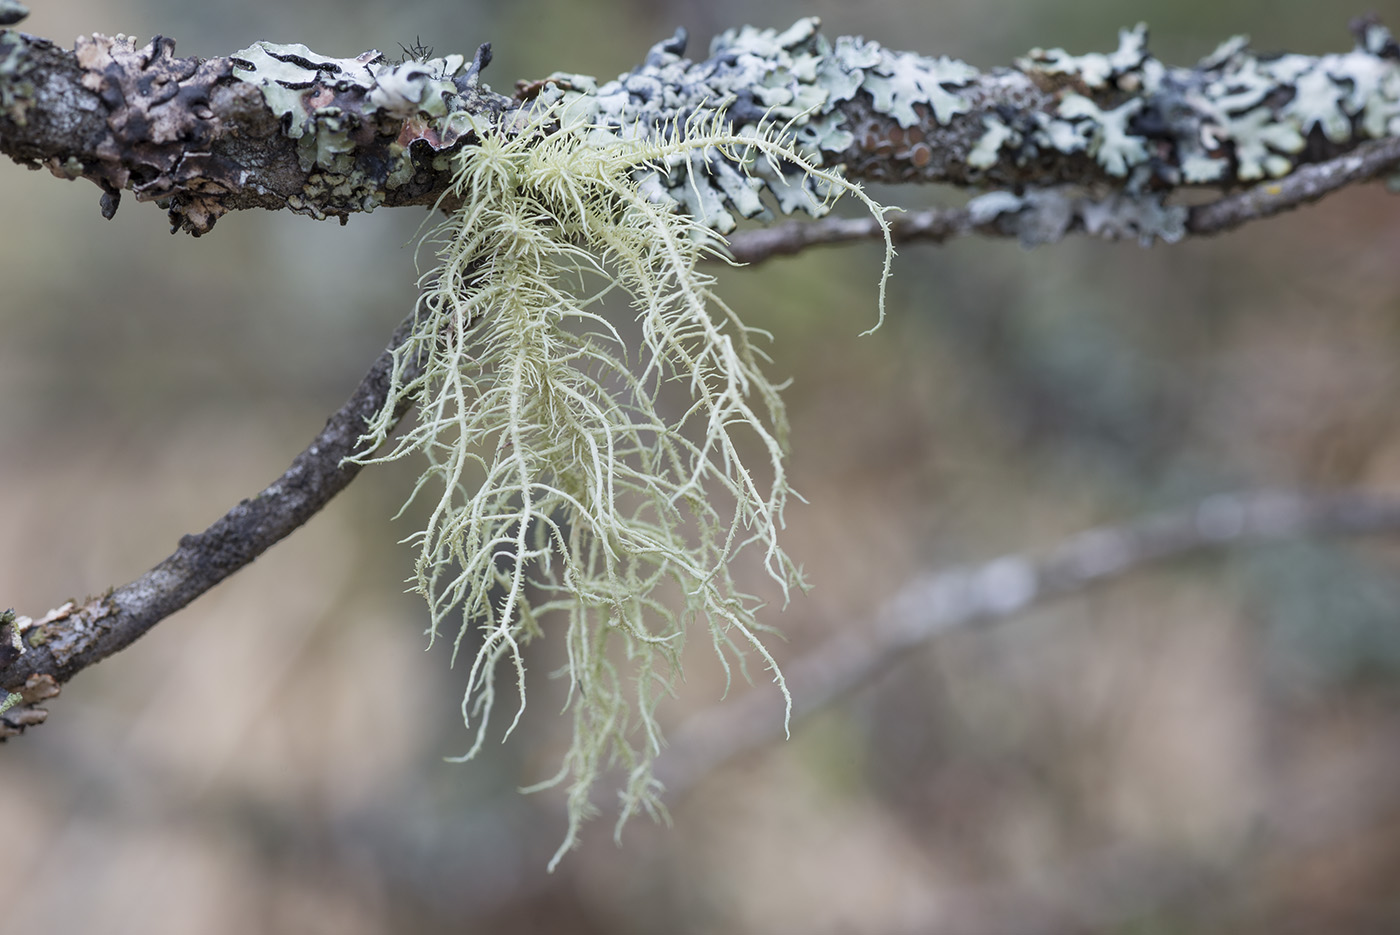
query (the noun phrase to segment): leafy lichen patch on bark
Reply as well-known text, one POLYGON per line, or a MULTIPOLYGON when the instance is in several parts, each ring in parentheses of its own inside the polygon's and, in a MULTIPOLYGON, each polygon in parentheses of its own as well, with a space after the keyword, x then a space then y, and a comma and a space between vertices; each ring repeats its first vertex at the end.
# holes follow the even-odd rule
MULTIPOLYGON (((903 127, 912 127, 929 117, 943 123, 969 106, 954 90, 978 73, 975 68, 946 58, 935 59, 892 51, 858 38, 840 37, 834 45, 818 32, 820 20, 809 16, 782 31, 747 26, 715 37, 707 60, 696 62, 684 58, 685 31, 654 46, 641 66, 600 87, 592 77, 559 72, 546 79, 537 97, 546 106, 561 104, 566 118, 593 123, 599 133, 630 139, 672 135, 700 111, 722 112, 737 132, 758 133, 775 126, 817 165, 853 145, 856 128, 836 107, 864 91, 876 109, 903 127)), ((790 164, 762 160, 752 166, 730 166, 719 153, 705 150, 648 171, 640 181, 653 199, 676 206, 725 234, 734 228, 737 217, 770 219, 759 193, 768 191, 783 213, 825 214, 831 193, 815 178, 790 164)))
MULTIPOLYGON (((848 177, 1021 189, 1074 183, 1138 194, 1194 185, 1228 186, 1288 175, 1301 165, 1331 158, 1363 140, 1400 135, 1400 49, 1383 26, 1359 22, 1353 51, 1326 56, 1257 56, 1242 38, 1225 43, 1195 67, 1167 67, 1148 52, 1145 27, 1122 31, 1115 51, 1082 55, 1035 49, 1013 67, 981 71, 957 60, 894 51, 861 37, 824 38, 812 17, 783 30, 743 28, 721 34, 703 62, 684 59, 684 33, 656 45, 640 66, 610 82, 564 73, 521 85, 512 101, 477 81, 484 55, 469 64, 459 55, 393 64, 373 52, 347 59, 320 55, 304 46, 258 43, 226 60, 175 59, 168 39, 138 49, 99 37, 83 41, 84 70, 51 44, 10 31, 0 32, 0 148, 15 159, 71 178, 76 170, 105 187, 104 210, 112 211, 123 185, 170 208, 173 223, 199 234, 223 211, 258 206, 340 218, 384 204, 432 205, 449 183, 453 152, 488 128, 520 128, 541 108, 561 103, 603 135, 632 139, 673 137, 697 112, 721 112, 739 134, 776 129, 814 164, 842 167, 848 177), (167 142, 135 139, 147 127, 166 130, 167 142), (81 78, 101 96, 95 109, 88 89, 72 87, 81 78), (112 127, 92 126, 109 115, 112 127)), ((783 160, 738 167, 716 152, 697 152, 658 166, 642 182, 650 196, 726 232, 741 218, 766 217, 766 210, 825 212, 828 192, 783 160)))
POLYGON ((1094 236, 1112 240, 1135 239, 1146 247, 1158 240, 1174 244, 1185 236, 1188 213, 1184 206, 1166 204, 1160 194, 1142 194, 1135 196, 1117 193, 1101 198, 1090 198, 1072 187, 1030 189, 1019 195, 1004 191, 991 192, 973 199, 967 206, 974 225, 994 224, 1001 232, 1016 236, 1023 246, 1030 247, 1058 241, 1072 230, 1081 229, 1094 236))
MULTIPOLYGON (((393 66, 372 50, 354 59, 329 59, 301 46, 260 43, 231 57, 206 60, 175 57, 173 41, 159 36, 140 49, 129 36, 79 38, 73 57, 83 90, 96 95, 105 130, 81 157, 49 158, 50 169, 64 177, 87 176, 104 189, 103 214, 112 216, 124 188, 133 190, 139 200, 156 200, 168 208, 173 226, 200 235, 237 202, 287 208, 321 218, 371 210, 416 178, 437 151, 453 146, 472 121, 471 114, 499 109, 499 101, 478 87, 477 75, 486 58, 482 51, 465 72, 463 55, 393 66), (429 156, 414 156, 414 145, 428 148, 429 156)), ((27 64, 25 55, 0 55, 0 102, 23 104, 25 87, 12 76, 27 64)), ((24 117, 11 106, 9 116, 17 123, 24 117)))
POLYGON ((176 58, 173 40, 158 36, 139 50, 132 38, 120 34, 115 37, 96 35, 79 38, 74 49, 78 63, 84 69, 83 86, 97 94, 108 111, 109 136, 96 149, 100 162, 93 175, 105 191, 103 214, 110 218, 116 211, 121 191, 129 186, 139 200, 159 200, 178 195, 171 215, 178 213, 192 229, 206 230, 227 210, 219 197, 228 190, 214 179, 204 160, 188 158, 192 152, 207 151, 208 144, 223 131, 211 105, 215 87, 232 77, 228 59, 176 58))
MULTIPOLYGON (((1376 23, 1361 24, 1355 50, 1338 55, 1258 57, 1241 40, 1227 43, 1194 68, 1170 68, 1149 53, 1145 25, 1123 30, 1113 52, 1072 55, 1062 50, 1034 49, 1013 68, 983 73, 960 61, 895 52, 862 38, 842 37, 828 43, 810 17, 783 31, 746 27, 721 34, 701 63, 683 59, 684 34, 655 46, 640 67, 602 86, 589 76, 555 73, 538 95, 549 105, 560 100, 575 113, 624 138, 679 125, 700 108, 722 109, 737 128, 775 120, 810 155, 827 163, 844 163, 861 176, 902 180, 956 176, 975 183, 1059 186, 1092 165, 1087 181, 1112 180, 1132 196, 1186 184, 1226 183, 1286 175, 1302 162, 1311 138, 1333 146, 1400 133, 1400 77, 1394 40, 1376 23), (1064 165, 1063 177, 1035 178, 1035 166, 1064 165)), ((767 189, 783 211, 824 212, 825 198, 819 187, 781 166, 742 178, 709 155, 695 153, 687 164, 669 166, 647 182, 653 197, 671 202, 728 232, 737 217, 766 216, 758 192, 767 189)))
POLYGON ((35 89, 32 81, 28 76, 33 66, 27 55, 27 39, 19 33, 6 29, 0 31, 0 112, 19 126, 27 124, 27 111, 34 106, 35 89))
POLYGON ((374 49, 347 60, 319 55, 303 45, 259 42, 232 55, 234 76, 256 87, 281 123, 283 135, 296 141, 300 167, 309 174, 303 192, 286 200, 292 210, 321 218, 357 210, 371 211, 415 175, 414 144, 425 147, 429 154, 451 149, 479 123, 473 112, 490 103, 479 91, 479 71, 489 59, 489 46, 483 46, 469 69, 466 57, 459 55, 393 64, 374 49))
POLYGON ((1241 44, 1235 44, 1217 59, 1217 69, 1203 89, 1208 104, 1205 132, 1218 141, 1235 143, 1238 178, 1244 181, 1286 175, 1294 169, 1311 136, 1318 135, 1336 145, 1358 138, 1379 138, 1400 133, 1400 51, 1387 30, 1376 24, 1361 24, 1358 29, 1358 45, 1348 53, 1319 56, 1284 55, 1269 59, 1256 58, 1241 44), (1293 92, 1283 105, 1277 104, 1281 88, 1293 92))
POLYGON ((1298 166, 1311 138, 1334 146, 1365 138, 1382 138, 1400 133, 1400 50, 1387 30, 1371 21, 1356 24, 1357 45, 1351 52, 1319 56, 1287 55, 1265 57, 1254 54, 1242 36, 1224 43, 1194 68, 1167 67, 1148 53, 1146 25, 1123 31, 1115 53, 1072 56, 1062 50, 1036 50, 1018 62, 1019 69, 1055 94, 1056 104, 1039 115, 1038 126, 1027 134, 990 119, 974 153, 978 165, 987 166, 1008 150, 1017 158, 1033 158, 1039 151, 1089 152, 1109 176, 1129 178, 1134 189, 1152 182, 1170 185, 1256 180, 1287 175, 1298 166))
POLYGON ((1131 80, 1126 76, 1148 72, 1159 75, 1162 66, 1147 52, 1147 27, 1139 23, 1135 28, 1120 30, 1118 48, 1112 53, 1091 53, 1076 57, 1059 48, 1048 51, 1040 48, 1033 49, 1017 63, 1018 68, 1032 75, 1039 75, 1081 84, 1085 89, 1102 90, 1118 88, 1131 80))

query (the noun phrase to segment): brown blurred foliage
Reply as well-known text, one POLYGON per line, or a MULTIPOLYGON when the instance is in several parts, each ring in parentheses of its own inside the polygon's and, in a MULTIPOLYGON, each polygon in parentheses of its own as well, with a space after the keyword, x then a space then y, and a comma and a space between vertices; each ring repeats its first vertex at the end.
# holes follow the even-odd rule
MULTIPOLYGON (((673 829, 632 824, 617 849, 603 820, 553 877, 542 870, 563 826, 561 796, 513 791, 550 773, 560 742, 553 646, 533 650, 537 698, 512 742, 463 767, 441 762, 467 744, 455 711, 462 675, 423 647, 420 599, 402 592, 412 519, 390 520, 415 475, 411 465, 370 471, 309 525, 207 598, 66 688, 47 725, 0 749, 0 930, 18 932, 1324 933, 1400 931, 1400 553, 1384 544, 1308 542, 1181 565, 929 646, 849 703, 801 726, 790 742, 721 771, 676 808, 673 829)), ((868 248, 821 252, 724 275, 731 301, 774 334, 774 373, 792 376, 793 476, 811 504, 790 511, 790 544, 816 588, 771 619, 785 634, 780 661, 861 620, 913 571, 1052 543, 1081 529, 1221 491, 1279 485, 1399 490, 1400 205, 1376 185, 1221 239, 1164 249, 1074 241, 1032 252, 989 241, 906 249, 897 266, 888 324, 868 338, 878 260, 868 248)), ((161 211, 132 203, 103 223, 96 189, 0 168, 0 604, 31 614, 131 578, 279 472, 352 387, 412 300, 414 214, 375 213, 341 228, 287 215, 228 216, 203 240, 168 236, 161 211)), ((1034 45, 1107 48, 1125 17, 1148 19, 1163 58, 1194 59, 1234 32, 1250 31, 1259 47, 1314 52, 1345 48, 1348 10, 1298 2, 1139 3, 1129 13, 1105 0, 741 4, 731 0, 273 2, 197 6, 169 0, 52 0, 24 28, 66 43, 80 31, 175 35, 184 54, 220 55, 266 37, 342 54, 421 41, 447 53, 494 41, 496 86, 562 69, 613 76, 682 24, 701 45, 719 28, 821 14, 827 30, 994 66, 1034 45)), ((723 681, 700 646, 669 720, 718 701, 723 681)), ((888 189, 884 201, 918 207, 943 193, 888 189)), ((1381 18, 1400 27, 1400 3, 1386 2, 1381 18)))

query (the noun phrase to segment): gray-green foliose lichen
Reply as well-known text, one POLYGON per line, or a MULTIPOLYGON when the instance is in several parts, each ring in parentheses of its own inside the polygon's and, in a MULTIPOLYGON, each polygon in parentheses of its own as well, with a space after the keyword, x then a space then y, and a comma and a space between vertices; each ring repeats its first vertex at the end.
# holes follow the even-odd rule
POLYGON ((483 57, 466 69, 467 58, 456 54, 430 60, 390 63, 375 49, 346 60, 319 55, 303 45, 259 42, 232 55, 234 76, 258 86, 269 108, 281 119, 284 133, 296 142, 301 168, 310 174, 303 195, 287 199, 292 210, 324 218, 326 202, 370 211, 415 174, 409 147, 422 140, 435 151, 449 148, 473 126, 469 111, 483 57), (355 157, 359 147, 376 133, 398 127, 397 137, 387 147, 387 160, 370 168, 355 157))
POLYGON ((1167 204, 1162 194, 1116 192, 1103 198, 1093 198, 1070 186, 1030 188, 1020 195, 1005 191, 990 192, 971 200, 967 206, 973 225, 980 226, 994 223, 1003 233, 1016 236, 1023 246, 1029 247, 1056 242, 1073 229, 1082 229, 1092 236, 1113 240, 1136 239, 1145 247, 1159 240, 1172 244, 1185 237, 1188 212, 1184 206, 1167 204))
POLYGON ((1175 241, 1184 234, 1185 209, 1166 204, 1161 189, 1179 186, 1254 181, 1285 176, 1298 166, 1311 137, 1336 145, 1400 134, 1400 50, 1385 27, 1365 22, 1357 27, 1357 45, 1351 52, 1321 56, 1285 55, 1268 58, 1252 54, 1244 37, 1231 38, 1193 68, 1167 67, 1148 53, 1146 26, 1121 31, 1119 45, 1113 53, 1072 56, 1062 50, 1033 50, 1017 67, 1041 87, 1053 90, 1055 104, 1011 125, 994 113, 982 116, 984 133, 967 158, 971 167, 984 170, 1007 158, 1023 162, 1047 151, 1087 154, 1110 176, 1125 179, 1121 195, 1089 199, 1060 188, 1032 189, 1018 196, 998 192, 975 200, 970 207, 1016 232, 1027 245, 1056 239, 1075 224, 1095 234, 1175 241))
MULTIPOLYGON (((565 120, 583 120, 597 126, 597 133, 629 138, 656 132, 680 132, 695 113, 721 110, 736 129, 768 127, 790 135, 815 164, 822 164, 824 153, 839 153, 856 140, 846 116, 834 109, 864 90, 877 110, 908 128, 923 121, 925 110, 941 123, 971 106, 956 91, 979 73, 963 62, 891 51, 861 38, 841 37, 834 44, 818 33, 819 19, 809 16, 783 31, 750 27, 727 31, 712 41, 709 59, 697 63, 683 58, 685 31, 653 47, 641 67, 601 86, 592 77, 563 73, 552 74, 538 98, 541 105, 561 107, 565 120)), ((673 203, 725 234, 736 225, 735 216, 749 218, 769 216, 760 192, 767 191, 784 214, 802 210, 816 217, 826 212, 830 198, 822 186, 795 166, 772 165, 762 160, 741 168, 733 166, 719 152, 708 151, 677 160, 638 179, 652 199, 673 203)))
POLYGON ((1357 45, 1351 52, 1321 56, 1285 55, 1264 58, 1251 53, 1243 36, 1228 40, 1193 68, 1168 67, 1147 53, 1145 25, 1122 31, 1116 52, 1073 57, 1062 50, 1034 50, 1017 65, 1028 75, 1060 88, 1056 109, 1036 114, 1034 126, 1013 128, 991 116, 985 122, 987 133, 973 152, 974 165, 991 166, 1005 148, 1088 153, 1109 175, 1128 178, 1133 188, 1153 179, 1171 185, 1256 180, 1290 174, 1314 131, 1334 145, 1400 134, 1400 51, 1388 31, 1377 23, 1360 24, 1357 45), (1123 101, 1111 110, 1085 96, 1088 92, 1103 101, 1123 101))
MULTIPOLYGON (((716 37, 704 62, 684 59, 684 32, 653 47, 641 66, 605 84, 585 75, 554 73, 521 108, 559 107, 562 119, 586 121, 601 135, 626 138, 683 133, 697 114, 721 111, 737 132, 780 132, 791 137, 816 165, 857 149, 902 160, 911 179, 932 160, 933 147, 956 151, 960 133, 966 180, 1005 180, 1051 156, 1087 158, 1131 198, 1143 197, 1140 237, 1160 214, 1158 236, 1173 237, 1177 218, 1153 192, 1185 185, 1249 182, 1288 174, 1303 160, 1310 138, 1335 145, 1400 134, 1400 49, 1383 26, 1362 23, 1352 52, 1322 56, 1257 56, 1238 38, 1223 44, 1194 68, 1167 67, 1148 52, 1145 26, 1122 31, 1115 51, 1081 55, 1035 49, 1011 68, 984 73, 960 61, 895 52, 859 37, 823 38, 813 17, 782 31, 744 27, 716 37)), ((353 158, 359 126, 372 115, 405 123, 389 159, 389 188, 413 175, 407 146, 421 139, 440 152, 481 124, 462 112, 468 103, 461 56, 392 65, 373 52, 349 60, 320 57, 304 47, 260 43, 236 55, 236 76, 256 82, 298 146, 303 168, 316 170, 302 209, 312 214, 326 192, 350 198, 363 189, 366 209, 383 199, 382 188, 358 182, 353 158)), ((637 178, 647 196, 694 215, 724 233, 738 218, 768 217, 770 203, 783 212, 825 213, 830 193, 796 166, 757 161, 738 166, 715 149, 677 157, 637 178)))
MULTIPOLYGON (((695 114, 722 110, 734 127, 786 131, 820 165, 823 151, 840 152, 855 139, 833 108, 864 90, 880 110, 907 127, 924 119, 917 106, 943 121, 969 107, 955 89, 978 73, 963 63, 889 51, 862 39, 840 38, 834 45, 818 34, 816 18, 807 18, 784 31, 746 27, 724 33, 713 42, 707 62, 683 60, 684 32, 654 47, 641 67, 602 86, 589 76, 557 73, 544 81, 530 108, 559 106, 562 119, 587 121, 602 135, 632 138, 658 132, 679 132, 695 114)), ((328 189, 339 198, 364 187, 366 211, 383 199, 382 190, 359 181, 354 157, 358 127, 375 116, 404 121, 404 131, 390 151, 389 189, 413 175, 407 147, 421 138, 435 150, 445 150, 480 124, 468 114, 462 56, 392 65, 372 50, 350 60, 320 56, 304 46, 261 42, 233 55, 235 76, 257 85, 288 136, 296 140, 302 168, 314 174, 304 198, 289 201, 294 209, 316 214, 315 204, 328 189)), ((785 214, 802 209, 816 216, 826 212, 830 193, 800 168, 758 162, 740 168, 713 150, 681 158, 637 180, 649 196, 681 207, 724 233, 735 227, 735 218, 766 215, 761 192, 768 191, 785 214)))
MULTIPOLYGON (((1286 175, 1299 165, 1310 135, 1336 144, 1400 134, 1400 49, 1383 26, 1359 25, 1357 48, 1341 55, 1256 57, 1238 37, 1224 44, 1194 68, 1167 67, 1148 52, 1146 26, 1121 31, 1116 50, 1079 56, 1035 49, 1012 69, 985 74, 959 61, 894 52, 861 38, 841 37, 830 43, 817 33, 818 20, 807 17, 783 32, 746 27, 719 35, 703 63, 684 60, 684 33, 654 47, 642 66, 602 86, 587 76, 556 73, 539 97, 618 136, 677 131, 697 110, 722 108, 736 127, 765 123, 792 134, 817 163, 855 143, 889 147, 916 169, 929 163, 934 132, 963 114, 980 130, 965 157, 972 179, 999 165, 1029 166, 1049 154, 1088 157, 1132 199, 1081 200, 1078 221, 1087 228, 1174 240, 1181 235, 1182 212, 1166 206, 1157 191, 1178 186, 1256 180, 1286 175), (1005 106, 1005 90, 1039 88, 1041 105, 1021 110, 1005 106), (840 106, 864 91, 873 118, 857 127, 840 106)), ((670 201, 726 233, 739 217, 767 216, 760 193, 766 188, 782 211, 821 214, 828 204, 825 191, 791 167, 756 164, 743 173, 711 151, 659 170, 641 181, 652 198, 670 201)), ((1053 188, 1032 214, 1044 215, 1048 204, 1064 197, 1053 188)))
POLYGON ((34 105, 35 88, 28 76, 33 66, 29 58, 27 41, 20 33, 7 29, 0 29, 0 114, 20 126, 26 125, 28 112, 34 105))

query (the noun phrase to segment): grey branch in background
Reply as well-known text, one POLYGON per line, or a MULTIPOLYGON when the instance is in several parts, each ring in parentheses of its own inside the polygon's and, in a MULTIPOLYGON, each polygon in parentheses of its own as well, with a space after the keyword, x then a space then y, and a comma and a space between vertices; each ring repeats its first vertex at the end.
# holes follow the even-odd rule
MULTIPOLYGON (((1315 535, 1364 535, 1400 532, 1400 499, 1359 493, 1307 494, 1270 491, 1208 497, 1192 509, 1153 516, 1127 525, 1095 529, 1072 537, 1040 558, 1016 553, 978 565, 932 572, 910 581, 865 625, 851 625, 807 655, 783 665, 795 721, 825 708, 853 690, 870 683, 914 649, 940 634, 974 624, 1002 620, 1050 600, 1084 591, 1153 564, 1210 549, 1230 548, 1315 535)), ((757 688, 693 717, 670 735, 670 745, 658 762, 656 774, 673 798, 678 798, 717 767, 742 754, 766 747, 784 734, 783 700, 774 689, 757 688)))
MULTIPOLYGON (((304 523, 352 481, 363 466, 343 460, 355 452, 368 418, 383 407, 389 387, 395 349, 410 335, 414 315, 399 325, 388 345, 344 405, 329 418, 325 427, 279 478, 257 495, 239 503, 202 533, 182 537, 176 551, 138 579, 80 604, 69 603, 36 620, 5 615, 10 637, 0 649, 0 686, 21 694, 29 679, 41 675, 60 683, 133 642, 155 625, 246 565, 304 523)), ((22 708, 0 715, 13 727, 21 725, 22 708)))

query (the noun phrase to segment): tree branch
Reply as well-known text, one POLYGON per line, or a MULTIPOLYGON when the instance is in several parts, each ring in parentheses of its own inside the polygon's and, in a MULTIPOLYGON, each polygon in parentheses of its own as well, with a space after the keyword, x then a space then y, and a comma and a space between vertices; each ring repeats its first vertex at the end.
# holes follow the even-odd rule
POLYGON ((1400 137, 1364 143, 1352 152, 1322 163, 1303 167, 1277 182, 1262 184, 1211 203, 1192 208, 1186 228, 1193 234, 1213 234, 1231 230, 1251 221, 1267 218, 1319 200, 1324 196, 1354 183, 1370 181, 1387 172, 1393 172, 1400 163, 1400 137))
MULTIPOLYGON (((791 221, 771 227, 746 231, 731 236, 728 241, 729 254, 738 263, 755 264, 776 256, 793 255, 813 246, 836 245, 883 238, 882 228, 872 217, 855 218, 829 217, 814 221, 791 221)), ((938 243, 976 232, 994 236, 1009 236, 993 224, 975 225, 972 212, 965 209, 929 209, 889 218, 891 239, 896 244, 913 242, 938 243)))
MULTIPOLYGON (((183 536, 176 551, 141 577, 108 593, 77 603, 71 602, 37 620, 24 617, 1 621, 10 631, 6 639, 0 639, 0 686, 18 693, 34 676, 47 676, 59 683, 132 643, 155 625, 249 563, 309 519, 355 478, 363 466, 344 460, 355 452, 368 418, 383 407, 388 394, 395 350, 409 337, 415 316, 411 315, 396 329, 389 343, 344 405, 329 418, 325 427, 279 478, 253 498, 241 501, 201 534, 183 536)), ((13 711, 0 716, 16 724, 13 711)), ((406 404, 395 415, 402 417, 406 404)))
MULTIPOLYGON (((1369 181, 1400 166, 1400 137, 1362 143, 1354 151, 1318 164, 1304 166, 1277 182, 1266 183, 1185 210, 1184 232, 1191 235, 1215 235, 1307 205, 1349 185, 1369 181)), ((1102 202, 1069 193, 1060 201, 1020 199, 1005 209, 985 210, 975 201, 963 208, 931 209, 890 218, 892 240, 897 244, 919 242, 937 244, 974 233, 992 237, 1018 237, 1032 245, 1072 233, 1089 233, 1115 239, 1124 232, 1120 227, 1095 228, 1094 218, 1108 209, 1102 202), (1055 217, 1052 237, 1045 237, 1047 209, 1053 206, 1055 217)), ((754 264, 776 256, 792 255, 811 247, 881 239, 881 227, 871 218, 829 217, 813 221, 790 221, 776 226, 737 233, 729 238, 729 251, 736 262, 754 264)))
MULTIPOLYGON (((167 207, 174 226, 200 235, 229 209, 285 207, 318 217, 341 217, 381 205, 432 204, 448 189, 452 153, 487 126, 521 126, 518 111, 552 105, 617 133, 683 132, 689 120, 719 112, 737 130, 766 123, 792 135, 821 161, 857 179, 936 182, 983 188, 1047 189, 1070 183, 1124 194, 1141 237, 1171 236, 1180 220, 1140 209, 1181 187, 1231 187, 1279 178, 1400 130, 1400 46, 1374 21, 1355 22, 1356 49, 1338 55, 1261 58, 1233 39, 1193 67, 1168 67, 1147 52, 1145 27, 1123 32, 1115 52, 1080 56, 1036 49, 1010 66, 984 72, 958 61, 893 51, 861 38, 819 36, 814 18, 781 32, 744 27, 719 36, 705 61, 684 60, 685 33, 654 46, 644 62, 612 83, 566 73, 519 85, 511 98, 495 93, 479 79, 491 52, 393 64, 372 50, 350 60, 321 56, 302 46, 265 43, 209 60, 175 58, 173 41, 160 36, 139 50, 130 39, 84 36, 71 53, 11 29, 0 33, 0 153, 67 178, 87 177, 103 188, 103 213, 111 216, 124 189, 167 207)), ((683 166, 661 181, 666 196, 693 211, 691 189, 718 228, 767 211, 753 193, 757 182, 721 168, 728 154, 709 154, 697 174, 683 166)), ((823 211, 823 195, 779 165, 763 180, 783 211, 823 211)))
MULTIPOLYGON (((1310 535, 1354 536, 1400 532, 1400 499, 1356 493, 1313 495, 1270 491, 1209 497, 1191 509, 1149 517, 1123 526, 1095 529, 1066 540, 1042 558, 1014 553, 982 564, 921 575, 908 583, 864 627, 850 626, 783 669, 792 700, 793 722, 822 710, 850 692, 868 684, 908 655, 910 650, 949 630, 1005 619, 1053 599, 1079 593, 1148 566, 1206 550, 1266 543, 1310 535)), ((784 734, 783 701, 772 689, 755 689, 692 717, 671 735, 671 744, 658 761, 656 774, 673 798, 679 798, 707 774, 737 756, 768 746, 784 734)))
MULTIPOLYGON (((924 212, 895 222, 900 239, 940 239, 977 230, 1041 242, 1074 230, 1152 240, 1221 230, 1301 203, 1394 166, 1400 145, 1400 47, 1373 21, 1354 24, 1358 47, 1347 54, 1260 59, 1232 40, 1193 68, 1169 68, 1147 53, 1145 29, 1123 32, 1113 54, 1079 56, 1036 50, 1010 67, 984 73, 960 62, 889 50, 860 38, 823 39, 810 18, 783 32, 746 28, 721 35, 705 61, 683 59, 684 33, 653 48, 644 63, 612 83, 562 73, 518 87, 509 99, 479 82, 491 52, 393 64, 372 51, 350 60, 321 56, 302 46, 260 43, 223 58, 181 60, 162 36, 139 50, 128 38, 83 37, 72 53, 10 29, 0 30, 0 151, 21 163, 100 185, 104 215, 112 216, 125 189, 168 208, 173 225, 200 235, 228 210, 259 206, 341 218, 382 205, 435 203, 447 189, 454 152, 489 126, 512 129, 523 110, 549 106, 616 132, 683 132, 697 116, 720 112, 736 131, 766 124, 791 134, 822 161, 856 178, 1015 187, 979 197, 959 212, 924 212), (1280 179, 1193 211, 1166 204, 1165 195, 1189 185, 1228 188, 1268 178, 1280 179), (1092 192, 1082 197, 1065 192, 1067 182, 1092 192)), ((3 625, 21 644, 0 639, 0 686, 17 690, 38 674, 61 681, 117 650, 248 562, 315 513, 359 472, 341 461, 354 449, 366 417, 383 404, 393 350, 408 332, 406 322, 348 402, 279 480, 229 513, 135 582, 42 618, 3 625)), ((825 199, 804 174, 761 163, 745 176, 713 153, 656 178, 650 192, 727 230, 738 216, 766 216, 760 188, 784 211, 823 212, 825 199)), ((860 222, 832 222, 796 233, 782 227, 755 256, 852 238, 860 222)), ((4 20, 15 22, 23 12, 10 3, 4 20)))

